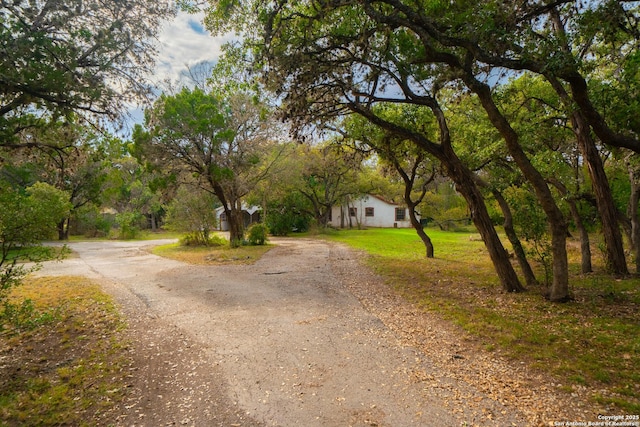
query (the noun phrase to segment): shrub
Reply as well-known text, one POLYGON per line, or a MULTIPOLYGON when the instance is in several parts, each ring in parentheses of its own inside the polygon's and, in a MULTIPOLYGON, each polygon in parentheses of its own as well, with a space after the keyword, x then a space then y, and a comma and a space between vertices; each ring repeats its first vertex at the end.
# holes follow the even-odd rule
POLYGON ((183 236, 180 240, 180 246, 223 246, 227 244, 227 240, 220 236, 216 235, 209 235, 205 242, 201 233, 190 233, 183 236))
POLYGON ((138 235, 141 230, 140 226, 143 216, 138 212, 133 211, 131 212, 123 212, 117 214, 115 220, 119 227, 119 239, 135 239, 138 235))
POLYGON ((311 214, 306 213, 311 208, 307 206, 308 202, 300 195, 294 192, 280 200, 269 203, 265 219, 265 222, 268 227, 271 234, 278 236, 285 236, 293 231, 305 232, 309 229, 312 218, 311 214))
POLYGON ((261 223, 259 223, 251 226, 248 230, 248 240, 249 244, 254 245, 264 245, 267 240, 267 236, 269 231, 266 225, 261 223))
POLYGON ((112 226, 114 222, 114 218, 101 213, 99 208, 95 205, 91 204, 86 205, 77 209, 74 215, 75 223, 74 233, 81 234, 91 238, 96 237, 105 237, 109 235, 112 226))
POLYGON ((168 230, 188 233, 185 239, 193 240, 192 246, 197 245, 207 246, 211 244, 212 240, 211 233, 215 230, 216 224, 216 213, 213 208, 216 202, 214 197, 209 193, 186 187, 180 187, 174 200, 169 204, 165 223, 168 230))
POLYGON ((68 200, 70 195, 47 184, 37 183, 23 191, 0 183, 0 330, 7 319, 16 318, 17 314, 25 318, 30 314, 28 305, 20 307, 8 301, 8 297, 12 288, 20 285, 24 277, 39 268, 39 262, 52 256, 52 249, 44 247, 40 242, 52 236, 59 221, 69 215, 71 206, 68 200), (29 267, 21 264, 26 261, 35 262, 35 266, 29 267))

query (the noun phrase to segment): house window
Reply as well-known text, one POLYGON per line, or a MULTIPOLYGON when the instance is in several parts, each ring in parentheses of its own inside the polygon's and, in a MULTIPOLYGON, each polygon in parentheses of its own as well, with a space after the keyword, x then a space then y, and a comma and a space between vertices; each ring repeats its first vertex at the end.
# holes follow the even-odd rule
POLYGON ((365 216, 368 217, 374 217, 374 208, 372 207, 365 207, 365 216))
POLYGON ((406 209, 404 208, 396 208, 395 211, 395 220, 398 221, 404 221, 406 217, 406 209))
POLYGON ((354 217, 358 216, 357 215, 357 208, 353 207, 349 207, 349 216, 354 217))

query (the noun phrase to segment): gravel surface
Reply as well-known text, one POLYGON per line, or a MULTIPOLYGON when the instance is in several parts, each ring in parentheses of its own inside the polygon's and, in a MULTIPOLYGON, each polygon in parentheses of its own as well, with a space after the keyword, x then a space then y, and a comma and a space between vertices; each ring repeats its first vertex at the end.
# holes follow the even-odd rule
POLYGON ((209 426, 496 426, 549 424, 550 420, 577 420, 589 410, 576 399, 557 398, 552 387, 520 366, 513 366, 482 353, 459 336, 454 328, 400 300, 358 260, 358 255, 342 246, 312 239, 272 239, 276 246, 254 265, 220 266, 194 266, 153 256, 144 247, 166 242, 81 242, 68 245, 79 255, 60 263, 47 263, 39 275, 83 275, 98 281, 118 301, 128 322, 132 341, 131 390, 125 402, 100 424, 152 426, 167 425, 209 426))

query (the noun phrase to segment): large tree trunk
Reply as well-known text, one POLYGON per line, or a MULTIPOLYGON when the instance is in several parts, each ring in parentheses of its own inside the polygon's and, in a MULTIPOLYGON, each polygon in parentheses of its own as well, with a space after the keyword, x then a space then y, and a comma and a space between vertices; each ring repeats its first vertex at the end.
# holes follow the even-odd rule
POLYGON ((69 238, 69 223, 70 219, 69 218, 65 218, 60 221, 57 225, 58 236, 58 240, 62 241, 64 240, 68 240, 69 238))
MULTIPOLYGON (((620 230, 617 219, 617 212, 606 173, 600 155, 591 135, 589 125, 584 115, 579 111, 571 111, 570 118, 574 133, 577 139, 580 151, 587 165, 596 200, 596 204, 601 221, 606 250, 606 263, 609 270, 614 274, 623 275, 629 274, 620 230)), ((560 82, 552 76, 546 77, 567 108, 571 109, 573 104, 568 94, 560 82)))
POLYGON ((627 215, 631 223, 630 240, 632 248, 635 253, 635 265, 636 273, 640 273, 640 217, 638 214, 638 206, 640 202, 640 180, 638 176, 638 171, 627 162, 627 166, 629 173, 629 178, 631 186, 631 193, 628 204, 627 215))
POLYGON ((565 185, 557 179, 554 178, 549 180, 560 192, 569 206, 570 212, 578 230, 580 235, 581 249, 581 272, 584 274, 592 272, 592 268, 590 242, 589 234, 580 215, 575 198, 570 195, 565 185))
POLYGON ((215 194, 218 198, 222 205, 228 222, 230 237, 230 245, 233 247, 237 247, 241 245, 244 238, 244 222, 242 214, 241 200, 233 198, 228 198, 224 191, 223 187, 217 182, 210 179, 209 182, 215 194))
MULTIPOLYGON (((597 208, 600 216, 605 244, 606 246, 607 266, 612 273, 620 275, 628 275, 628 270, 621 234, 617 219, 617 212, 607 177, 605 173, 603 165, 593 141, 591 143, 585 142, 580 143, 581 148, 588 164, 588 168, 597 202, 597 208)), ((589 135, 584 135, 578 138, 579 141, 583 139, 591 139, 589 135)))
POLYGON ((329 222, 330 208, 328 209, 322 204, 318 200, 313 193, 306 193, 301 191, 301 194, 309 200, 313 206, 313 210, 312 214, 319 226, 323 228, 328 226, 329 222))
POLYGON ((539 285, 539 284, 527 259, 526 254, 520 240, 517 235, 514 228, 512 212, 510 207, 500 192, 494 189, 493 194, 500 207, 504 217, 504 221, 503 226, 506 234, 512 246, 521 270, 525 278, 525 282, 527 286, 531 287, 539 285))
POLYGON ((568 263, 566 245, 566 240, 568 231, 565 219, 544 179, 538 170, 533 166, 519 143, 519 137, 502 114, 495 104, 489 86, 477 80, 471 71, 467 70, 464 75, 465 83, 478 97, 490 120, 503 137, 509 152, 527 180, 531 184, 542 207, 545 212, 551 235, 553 271, 553 280, 548 296, 551 301, 564 302, 570 300, 569 289, 568 263))
POLYGON ((324 206, 324 211, 321 215, 321 220, 319 221, 319 225, 320 225, 324 228, 328 227, 332 221, 332 211, 333 207, 331 206, 328 207, 324 206))
POLYGON ((505 291, 510 292, 521 292, 526 290, 522 285, 511 263, 508 255, 494 227, 484 201, 484 197, 475 183, 473 174, 452 151, 444 155, 442 160, 450 178, 454 181, 457 190, 465 199, 469 207, 472 219, 485 244, 497 274, 505 291))
POLYGON ((242 214, 242 209, 237 206, 238 203, 231 203, 228 212, 226 207, 225 211, 227 214, 230 236, 229 236, 231 247, 240 247, 244 238, 244 222, 242 214))

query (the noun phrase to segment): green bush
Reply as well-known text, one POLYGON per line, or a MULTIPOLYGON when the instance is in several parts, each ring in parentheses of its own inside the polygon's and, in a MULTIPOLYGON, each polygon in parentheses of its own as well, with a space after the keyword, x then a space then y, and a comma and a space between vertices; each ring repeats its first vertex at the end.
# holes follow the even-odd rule
POLYGON ((204 246, 215 245, 211 233, 216 229, 216 213, 213 208, 216 204, 215 198, 211 194, 196 189, 183 186, 179 188, 175 198, 168 206, 165 227, 169 230, 188 233, 185 238, 193 241, 189 246, 204 246))
POLYGON ((11 313, 21 312, 16 307, 8 302, 8 296, 12 288, 20 285, 24 277, 39 268, 38 263, 52 256, 53 250, 40 244, 42 240, 49 238, 53 235, 60 220, 68 216, 71 208, 68 194, 44 183, 37 183, 25 189, 16 189, 0 181, 0 323, 4 323, 11 313), (22 263, 26 262, 36 262, 35 266, 27 267, 22 263))
POLYGON ((207 239, 203 241, 203 237, 202 233, 196 233, 189 233, 182 237, 179 242, 181 246, 223 246, 227 244, 227 240, 220 236, 216 235, 209 235, 207 239))
POLYGON ((308 201, 298 194, 294 192, 280 200, 274 201, 269 203, 265 219, 265 223, 268 227, 271 234, 277 236, 285 236, 294 231, 303 232, 308 231, 313 217, 307 212, 311 209, 308 205, 308 201))
POLYGON ((265 224, 259 223, 251 226, 248 230, 248 240, 249 244, 254 245, 264 245, 268 239, 267 238, 269 232, 268 228, 265 224))
POLYGON ((104 237, 108 236, 115 219, 106 215, 102 214, 97 206, 92 204, 88 204, 78 209, 75 214, 75 219, 77 222, 75 231, 80 234, 83 234, 87 237, 104 237))
POLYGON ((143 216, 138 212, 132 211, 130 212, 123 212, 116 215, 115 221, 119 227, 119 231, 118 236, 121 239, 135 239, 139 234, 141 230, 141 221, 143 220, 143 216))

